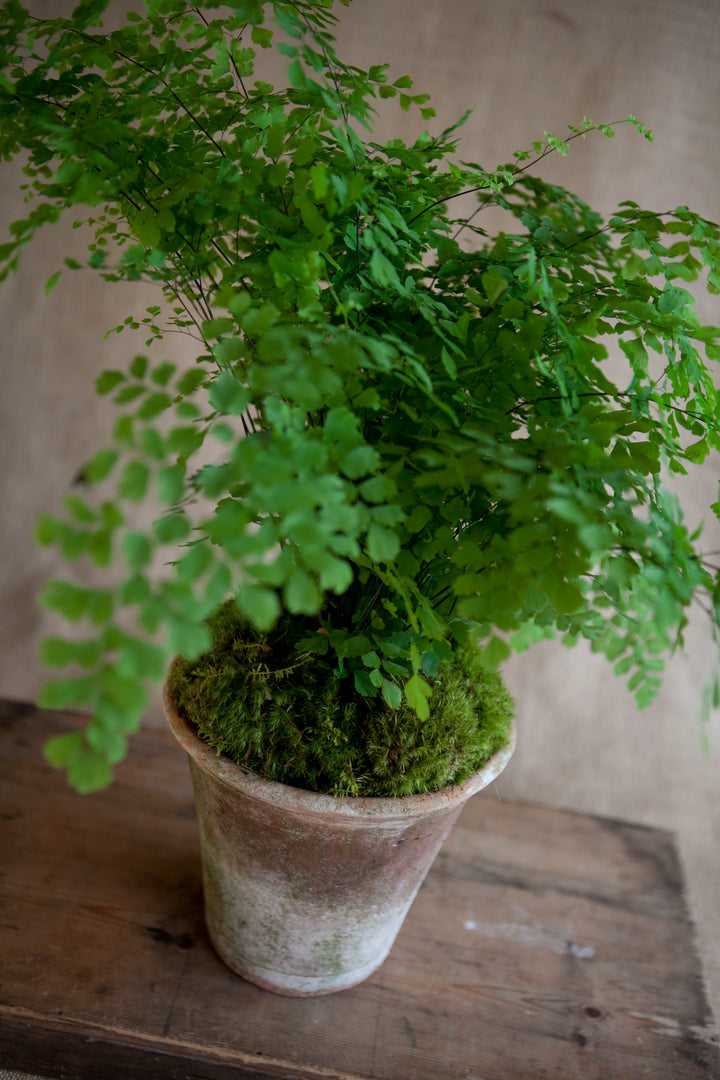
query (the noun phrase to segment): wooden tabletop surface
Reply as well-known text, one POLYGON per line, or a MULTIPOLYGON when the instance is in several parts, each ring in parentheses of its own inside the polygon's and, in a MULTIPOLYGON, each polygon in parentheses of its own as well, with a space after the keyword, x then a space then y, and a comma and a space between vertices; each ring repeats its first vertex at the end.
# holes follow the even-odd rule
POLYGON ((211 950, 203 926, 197 834, 188 771, 183 754, 166 731, 141 732, 113 787, 98 796, 79 797, 41 759, 44 738, 72 727, 71 718, 0 700, 0 756, 3 760, 0 812, 0 1068, 21 1069, 68 1080, 180 1080, 255 1080, 277 1076, 297 1080, 634 1080, 709 1080, 720 1075, 720 1064, 683 893, 683 883, 673 838, 662 830, 501 800, 491 790, 472 799, 435 864, 384 967, 359 988, 319 998, 289 1000, 259 989, 231 974, 211 950))

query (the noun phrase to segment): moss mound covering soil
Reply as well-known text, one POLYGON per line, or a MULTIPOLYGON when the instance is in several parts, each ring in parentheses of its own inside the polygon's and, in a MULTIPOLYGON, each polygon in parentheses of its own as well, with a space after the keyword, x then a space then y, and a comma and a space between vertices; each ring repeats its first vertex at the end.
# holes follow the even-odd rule
POLYGON ((196 661, 176 660, 169 675, 170 691, 180 712, 192 723, 201 737, 225 756, 272 780, 336 796, 398 796, 435 790, 465 780, 508 742, 514 711, 513 701, 499 674, 485 670, 473 648, 462 648, 454 661, 441 664, 433 683, 430 718, 423 721, 405 704, 393 711, 381 700, 357 695, 350 679, 338 678, 313 655, 299 654, 294 643, 308 632, 298 634, 298 620, 284 619, 269 633, 258 633, 240 618, 233 602, 227 603, 210 618, 213 649, 196 661))

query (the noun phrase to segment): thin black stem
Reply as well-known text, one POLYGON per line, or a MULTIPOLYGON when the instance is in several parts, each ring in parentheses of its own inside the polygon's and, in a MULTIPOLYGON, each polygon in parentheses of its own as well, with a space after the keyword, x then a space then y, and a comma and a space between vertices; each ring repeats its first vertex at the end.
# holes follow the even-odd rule
MULTIPOLYGON (((627 392, 618 391, 614 394, 607 391, 594 390, 581 392, 575 391, 565 397, 575 396, 579 398, 602 398, 616 400, 624 399, 637 400, 637 395, 627 392)), ((552 394, 530 399, 524 399, 511 408, 507 410, 506 415, 510 415, 517 411, 542 402, 563 400, 564 396, 560 394, 552 394)), ((711 427, 710 420, 706 417, 676 405, 668 405, 669 410, 698 421, 707 427, 711 427)), ((649 399, 646 404, 658 404, 658 402, 649 399)))
MULTIPOLYGON (((481 184, 453 194, 437 199, 407 221, 407 225, 411 224, 421 216, 439 205, 447 203, 453 199, 486 190, 488 184, 481 184)), ((512 166, 512 175, 513 179, 534 167, 546 157, 558 151, 557 147, 548 146, 533 159, 521 167, 512 166)), ((499 193, 512 185, 506 184, 487 198, 483 205, 476 210, 471 217, 474 217, 479 210, 492 203, 499 193)), ((597 126, 575 132, 563 141, 568 143, 580 137, 585 137, 590 131, 597 130, 597 126)), ((621 120, 609 125, 601 125, 613 127, 625 121, 621 120)))
MULTIPOLYGON (((170 87, 165 79, 161 79, 162 83, 172 96, 179 106, 206 137, 216 148, 224 158, 226 155, 224 149, 207 130, 200 121, 185 104, 174 90, 170 87)), ((152 75, 157 76, 158 73, 140 61, 119 51, 115 51, 115 55, 138 67, 152 75)))

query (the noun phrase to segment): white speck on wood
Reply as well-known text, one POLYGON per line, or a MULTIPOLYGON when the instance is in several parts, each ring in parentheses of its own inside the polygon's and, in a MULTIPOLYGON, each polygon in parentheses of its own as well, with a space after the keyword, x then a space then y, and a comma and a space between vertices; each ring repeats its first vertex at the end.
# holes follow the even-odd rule
POLYGON ((587 959, 593 957, 595 954, 595 948, 588 946, 581 946, 578 944, 570 941, 567 946, 568 951, 573 955, 581 959, 587 959))
POLYGON ((473 920, 465 920, 464 929, 477 931, 482 937, 512 941, 532 947, 548 949, 560 955, 569 954, 580 959, 590 959, 597 953, 594 947, 570 941, 561 933, 542 926, 517 923, 479 923, 473 920))

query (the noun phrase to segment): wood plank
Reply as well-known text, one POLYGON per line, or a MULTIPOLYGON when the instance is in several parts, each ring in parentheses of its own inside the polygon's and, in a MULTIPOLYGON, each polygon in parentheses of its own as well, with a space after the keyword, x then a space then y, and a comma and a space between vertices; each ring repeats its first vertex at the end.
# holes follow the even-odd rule
POLYGON ((673 838, 661 830, 521 804, 503 804, 490 792, 471 801, 436 862, 384 967, 363 985, 340 994, 308 999, 282 998, 247 984, 226 969, 207 942, 202 919, 199 858, 191 790, 184 756, 164 730, 139 735, 114 787, 99 795, 80 798, 43 763, 39 750, 45 736, 72 728, 72 719, 7 702, 0 706, 0 751, 6 780, 0 795, 0 1065, 75 1080, 188 1076, 200 1080, 258 1080, 277 1076, 313 1080, 494 1080, 618 1080, 646 1076, 656 1080, 707 1080, 720 1070, 673 838))

